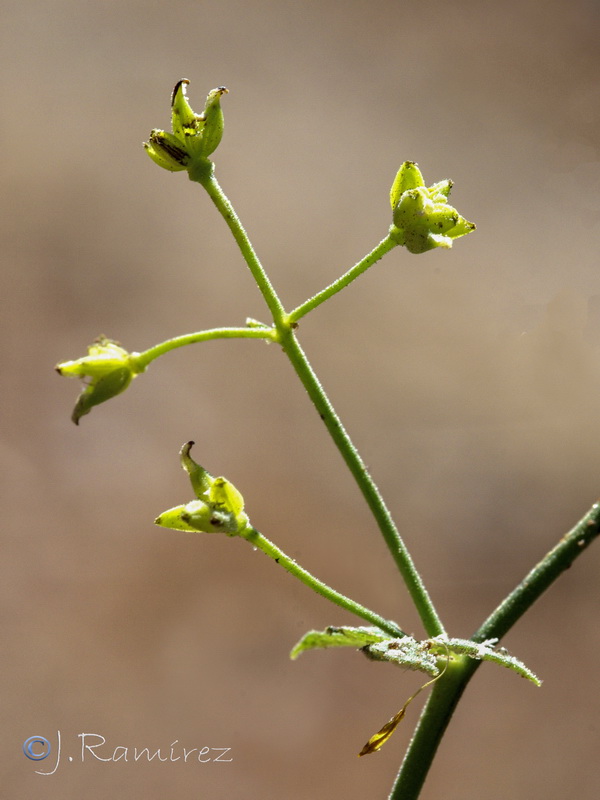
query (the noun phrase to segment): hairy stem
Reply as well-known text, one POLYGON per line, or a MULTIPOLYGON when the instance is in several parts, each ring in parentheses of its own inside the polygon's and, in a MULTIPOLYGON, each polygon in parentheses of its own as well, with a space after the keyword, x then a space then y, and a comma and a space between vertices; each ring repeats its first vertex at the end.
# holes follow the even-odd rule
POLYGON ((347 286, 392 249, 397 246, 397 242, 388 235, 368 254, 343 275, 327 287, 289 313, 289 318, 291 322, 296 322, 302 317, 324 302, 347 286))

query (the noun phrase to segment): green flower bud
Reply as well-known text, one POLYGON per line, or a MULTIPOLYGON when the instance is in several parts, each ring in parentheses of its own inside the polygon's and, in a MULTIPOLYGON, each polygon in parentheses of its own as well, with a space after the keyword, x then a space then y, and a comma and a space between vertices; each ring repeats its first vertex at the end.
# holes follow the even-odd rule
POLYGON ((456 211, 447 201, 452 185, 450 180, 441 181, 429 187, 425 187, 422 175, 415 162, 405 162, 398 172, 391 190, 390 197, 393 214, 393 224, 390 230, 390 234, 398 244, 403 245, 411 252, 416 254, 425 252, 436 247, 450 248, 454 239, 467 234, 475 230, 475 225, 469 222, 456 211))
POLYGON ((155 524, 175 530, 203 532, 223 532, 231 536, 239 535, 249 526, 249 520, 244 511, 244 501, 240 492, 228 481, 222 477, 215 478, 191 458, 190 453, 193 442, 187 442, 181 449, 180 455, 183 468, 188 474, 197 499, 186 504, 177 506, 164 512, 156 518, 155 524))
POLYGON ((136 353, 130 354, 116 342, 101 336, 88 348, 88 355, 79 359, 60 363, 56 367, 57 373, 69 377, 77 377, 90 380, 82 390, 74 409, 72 419, 75 424, 79 424, 79 419, 90 412, 92 407, 99 404, 124 391, 129 385, 134 376, 141 371, 136 365, 136 353))
POLYGON ((200 174, 211 166, 208 157, 214 152, 221 140, 224 126, 220 100, 221 96, 228 91, 224 86, 211 91, 208 95, 203 113, 199 115, 194 112, 189 103, 186 94, 186 86, 190 83, 186 78, 178 82, 174 88, 171 101, 172 134, 156 129, 152 131, 148 142, 143 143, 147 153, 159 166, 171 171, 188 170, 190 177, 200 174))

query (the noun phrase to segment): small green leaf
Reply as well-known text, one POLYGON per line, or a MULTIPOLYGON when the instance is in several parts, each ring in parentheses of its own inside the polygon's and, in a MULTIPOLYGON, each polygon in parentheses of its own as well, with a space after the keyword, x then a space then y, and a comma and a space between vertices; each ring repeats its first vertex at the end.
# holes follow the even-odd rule
POLYGON ((434 643, 440 642, 442 646, 446 645, 451 653, 463 655, 476 660, 488 661, 499 664, 513 671, 532 682, 539 687, 542 682, 523 662, 511 655, 503 648, 495 649, 498 639, 491 639, 480 643, 458 638, 445 639, 440 637, 430 640, 434 643))
POLYGON ((359 649, 370 659, 376 661, 388 661, 406 669, 423 672, 435 678, 440 674, 439 660, 444 658, 452 660, 452 656, 466 656, 473 659, 494 662, 516 672, 540 687, 541 681, 534 673, 519 660, 510 654, 503 648, 495 649, 497 639, 492 639, 479 643, 464 639, 441 636, 420 641, 410 636, 394 638, 374 627, 338 627, 330 626, 324 631, 308 631, 291 651, 290 657, 295 660, 303 651, 311 649, 337 647, 351 647, 359 649))
POLYGON ((351 647, 359 649, 365 646, 388 639, 389 635, 374 627, 338 627, 330 626, 324 631, 310 631, 304 635, 291 651, 290 658, 294 660, 303 652, 310 649, 338 647, 351 647))

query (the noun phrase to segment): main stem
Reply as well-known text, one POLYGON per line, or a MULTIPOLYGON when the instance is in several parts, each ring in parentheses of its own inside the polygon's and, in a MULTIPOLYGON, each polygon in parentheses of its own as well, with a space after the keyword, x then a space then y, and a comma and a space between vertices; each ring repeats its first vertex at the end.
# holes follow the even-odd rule
POLYGON ((292 330, 287 330, 282 336, 281 344, 309 396, 355 480, 375 519, 392 556, 402 576, 428 635, 434 637, 445 632, 441 621, 409 553, 397 529, 389 511, 377 487, 332 405, 292 330))
MULTIPOLYGON (((390 552, 402 576, 428 635, 433 637, 446 632, 408 551, 400 536, 389 511, 378 489, 335 411, 301 347, 293 331, 295 324, 286 313, 280 300, 252 246, 244 229, 232 205, 217 182, 212 166, 192 179, 201 183, 227 224, 272 314, 279 341, 348 467, 365 499, 377 523, 390 552)), ((376 249, 358 265, 368 261, 372 263, 393 245, 384 239, 376 249)))

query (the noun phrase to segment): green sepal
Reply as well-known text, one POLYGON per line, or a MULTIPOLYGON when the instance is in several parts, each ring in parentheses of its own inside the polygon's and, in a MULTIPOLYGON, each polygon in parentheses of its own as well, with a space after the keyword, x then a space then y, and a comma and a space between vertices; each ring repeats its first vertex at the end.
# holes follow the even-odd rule
POLYGON ((181 79, 175 86, 173 90, 171 102, 172 129, 174 136, 183 139, 188 136, 194 136, 198 134, 202 131, 203 123, 202 119, 194 113, 188 101, 186 94, 186 88, 189 83, 188 79, 181 79))
POLYGON ((239 526, 237 518, 229 511, 212 506, 197 499, 187 504, 174 507, 160 514, 155 520, 156 525, 179 531, 213 533, 225 533, 232 536, 239 534, 239 526))
POLYGON ((216 507, 225 509, 237 519, 241 517, 244 509, 244 502, 243 497, 233 484, 222 477, 214 478, 209 490, 209 502, 216 507))
POLYGON ((390 191, 390 199, 392 212, 398 203, 402 194, 406 191, 425 185, 422 174, 416 162, 409 161, 405 161, 401 166, 396 176, 390 191))
POLYGON ((129 385, 133 377, 131 370, 127 367, 120 367, 91 383, 85 387, 78 398, 71 416, 72 421, 77 425, 82 417, 88 414, 91 410, 93 406, 100 404, 123 392, 129 385))
POLYGON ((446 179, 430 186, 428 190, 431 199, 435 202, 445 202, 448 198, 454 182, 449 179, 446 179))
POLYGON ((189 154, 182 144, 181 140, 174 135, 161 130, 156 129, 151 132, 148 142, 144 142, 143 145, 150 158, 156 163, 163 168, 173 172, 186 170, 190 160, 189 154))
POLYGON ((209 500, 209 493, 214 477, 200 465, 195 462, 190 454, 191 447, 194 445, 194 441, 189 441, 183 445, 180 451, 180 457, 183 469, 188 473, 193 490, 198 499, 209 500))
POLYGON ((374 627, 341 627, 329 626, 323 631, 308 631, 294 647, 290 654, 290 658, 294 660, 303 652, 311 649, 337 647, 350 647, 358 649, 371 644, 389 639, 389 635, 374 627))
POLYGON ((198 155, 205 157, 210 156, 217 148, 222 138, 224 127, 224 118, 220 102, 221 96, 229 91, 224 87, 218 87, 210 92, 207 98, 204 111, 200 118, 203 122, 202 136, 200 141, 200 145, 197 150, 198 155))

